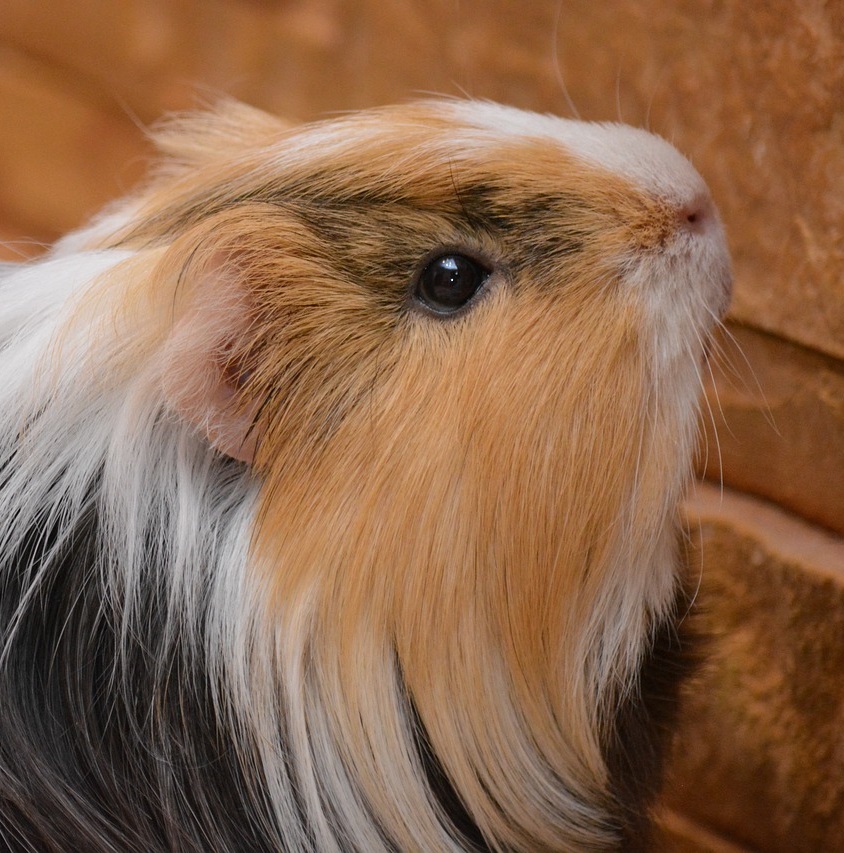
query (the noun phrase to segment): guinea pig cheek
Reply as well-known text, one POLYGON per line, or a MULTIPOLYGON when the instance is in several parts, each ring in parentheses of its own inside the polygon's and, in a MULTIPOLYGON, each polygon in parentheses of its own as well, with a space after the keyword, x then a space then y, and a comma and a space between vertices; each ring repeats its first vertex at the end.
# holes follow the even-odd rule
POLYGON ((621 289, 642 345, 650 355, 652 365, 661 370, 675 370, 682 365, 695 366, 704 355, 704 346, 726 305, 724 281, 729 281, 729 269, 720 256, 707 245, 688 245, 683 235, 669 241, 667 245, 630 253, 619 275, 621 289))
POLYGON ((233 357, 238 342, 246 337, 250 321, 249 298, 235 276, 218 269, 206 274, 198 283, 190 306, 174 326, 163 348, 161 381, 164 396, 169 406, 181 419, 194 427, 219 452, 248 464, 253 462, 258 437, 254 425, 259 408, 259 402, 244 397, 243 388, 245 375, 233 357))

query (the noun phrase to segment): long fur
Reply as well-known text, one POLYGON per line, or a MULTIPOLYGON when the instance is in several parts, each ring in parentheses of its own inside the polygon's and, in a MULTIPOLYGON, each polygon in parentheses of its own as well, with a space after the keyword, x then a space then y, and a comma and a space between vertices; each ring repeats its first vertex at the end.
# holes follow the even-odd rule
POLYGON ((149 186, 55 248, 44 261, 0 273, 0 834, 9 850, 151 851, 613 850, 641 845, 658 771, 663 712, 682 670, 683 646, 677 628, 687 608, 676 558, 677 506, 685 488, 695 424, 696 374, 712 319, 724 309, 729 275, 722 234, 699 177, 668 145, 630 128, 581 125, 485 104, 436 102, 372 111, 294 131, 238 105, 173 123, 159 135, 164 162, 149 186), (484 292, 461 316, 446 320, 427 315, 409 296, 415 270, 436 249, 472 252, 494 268, 484 292))

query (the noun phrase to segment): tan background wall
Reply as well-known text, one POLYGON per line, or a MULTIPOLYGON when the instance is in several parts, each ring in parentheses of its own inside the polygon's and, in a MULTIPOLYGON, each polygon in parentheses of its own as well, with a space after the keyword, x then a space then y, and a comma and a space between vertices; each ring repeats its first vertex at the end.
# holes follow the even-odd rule
POLYGON ((689 508, 695 566, 703 544, 702 600, 712 630, 711 661, 688 698, 665 818, 673 850, 844 850, 844 618, 844 43, 844 3, 815 0, 650 0, 598 3, 587 0, 71 0, 4 0, 0 24, 0 233, 2 258, 25 257, 131 186, 142 173, 149 153, 142 128, 165 111, 190 107, 225 92, 299 120, 433 92, 495 98, 527 108, 645 125, 666 136, 692 158, 713 189, 727 226, 737 275, 735 299, 716 377, 699 469, 727 490, 703 486, 689 508))

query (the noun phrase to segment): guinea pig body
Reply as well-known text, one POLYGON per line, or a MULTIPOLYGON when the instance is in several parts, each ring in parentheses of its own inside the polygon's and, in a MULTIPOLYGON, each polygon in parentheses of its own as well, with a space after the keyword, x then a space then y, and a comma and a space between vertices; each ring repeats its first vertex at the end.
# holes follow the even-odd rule
POLYGON ((729 299, 729 264, 719 220, 701 178, 671 146, 643 131, 537 116, 490 104, 444 100, 380 109, 290 131, 264 114, 235 105, 173 123, 159 136, 166 158, 148 186, 33 264, 0 269, 0 625, 0 835, 11 850, 143 851, 632 850, 645 844, 647 808, 658 780, 660 741, 684 652, 678 631, 687 607, 677 556, 678 508, 688 477, 705 340, 729 299))

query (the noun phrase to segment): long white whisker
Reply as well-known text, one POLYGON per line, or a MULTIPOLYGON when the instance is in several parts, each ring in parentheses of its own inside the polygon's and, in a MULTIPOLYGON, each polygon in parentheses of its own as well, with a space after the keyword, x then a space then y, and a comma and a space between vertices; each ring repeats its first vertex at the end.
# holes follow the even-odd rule
POLYGON ((574 117, 580 120, 581 116, 571 96, 563 76, 562 67, 562 61, 559 51, 559 40, 560 30, 563 8, 563 0, 560 0, 557 7, 552 35, 552 62, 556 79, 570 111, 574 117))
POLYGON ((718 329, 730 343, 732 352, 738 355, 746 367, 752 381, 752 388, 749 383, 745 373, 736 368, 729 351, 724 348, 719 349, 719 357, 723 358, 725 364, 730 368, 730 372, 747 392, 756 399, 761 400, 760 411, 767 422, 777 435, 781 434, 764 389, 752 364, 738 340, 726 323, 718 320, 718 329))

